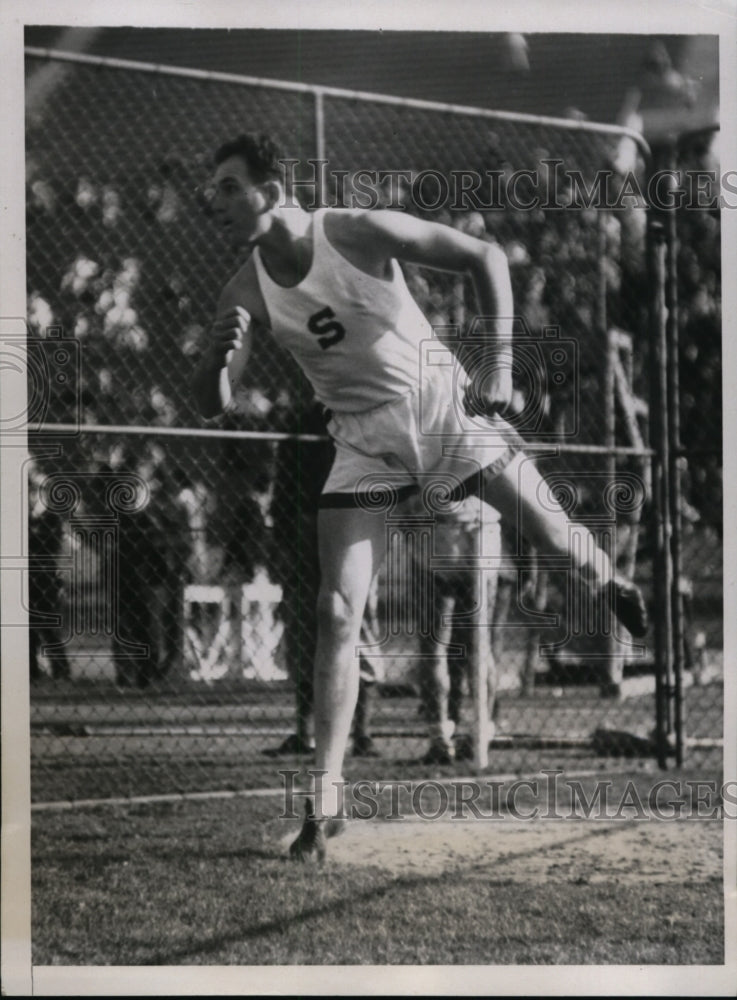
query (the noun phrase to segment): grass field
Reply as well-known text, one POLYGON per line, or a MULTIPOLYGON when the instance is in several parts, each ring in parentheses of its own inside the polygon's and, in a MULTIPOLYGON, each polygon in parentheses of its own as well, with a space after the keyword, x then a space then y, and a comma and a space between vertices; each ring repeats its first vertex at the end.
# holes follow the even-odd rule
MULTIPOLYGON (((325 867, 295 865, 286 855, 300 820, 283 819, 280 770, 311 767, 311 761, 264 756, 292 726, 292 694, 285 690, 210 693, 195 701, 186 692, 117 690, 79 683, 36 689, 32 707, 32 861, 33 965, 39 967, 336 966, 341 965, 424 966, 720 966, 724 959, 723 823, 712 818, 665 821, 623 810, 617 818, 586 818, 565 812, 572 798, 564 786, 564 818, 526 820, 535 796, 524 788, 513 809, 504 797, 495 818, 475 818, 469 809, 431 821, 418 818, 354 820, 332 847, 325 867), (74 800, 94 803, 66 808, 74 800)), ((555 744, 555 737, 586 738, 601 726, 628 733, 648 733, 653 723, 652 696, 605 700, 591 687, 569 688, 561 698, 542 688, 531 697, 503 696, 498 742, 485 775, 475 775, 471 762, 429 767, 419 762, 427 745, 414 696, 382 697, 373 726, 382 755, 378 760, 347 758, 346 776, 351 781, 438 783, 539 778, 543 769, 560 770, 562 780, 578 780, 589 800, 597 782, 607 782, 613 801, 632 787, 646 804, 652 786, 661 779, 721 782, 721 750, 688 753, 687 769, 659 771, 653 758, 555 744)), ((721 682, 689 690, 689 732, 719 733, 723 714, 721 682)))
MULTIPOLYGON (((298 820, 281 818, 279 796, 247 796, 125 804, 61 811, 38 811, 33 818, 33 964, 43 966, 331 965, 344 964, 558 965, 563 964, 648 965, 722 964, 724 955, 722 851, 723 824, 720 820, 574 819, 522 821, 506 812, 495 819, 353 820, 344 836, 330 842, 333 849, 324 866, 294 864, 286 855, 287 844, 298 828, 298 820)), ((630 782, 643 798, 661 773, 635 769, 608 776, 616 795, 630 782)), ((707 776, 683 771, 667 775, 679 781, 707 776)), ((601 773, 582 779, 589 791, 601 773)))

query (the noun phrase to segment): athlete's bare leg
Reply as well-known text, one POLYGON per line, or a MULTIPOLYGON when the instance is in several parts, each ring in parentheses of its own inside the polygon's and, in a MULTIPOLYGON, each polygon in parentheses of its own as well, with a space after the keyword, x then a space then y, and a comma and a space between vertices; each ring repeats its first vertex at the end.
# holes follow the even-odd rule
POLYGON ((595 544, 588 528, 584 525, 571 521, 565 511, 552 496, 546 483, 531 458, 519 452, 502 471, 492 477, 483 477, 484 499, 497 509, 503 518, 543 554, 569 557, 573 566, 594 590, 602 586, 612 577, 612 567, 608 556, 595 544))
POLYGON ((360 642, 361 624, 372 580, 385 555, 385 514, 350 508, 320 510, 318 521, 321 580, 317 608, 318 632, 315 661, 314 685, 316 770, 326 772, 321 795, 315 803, 317 815, 335 815, 339 806, 332 782, 342 779, 343 762, 358 694, 359 676, 359 660, 356 649, 360 642))
POLYGON ((572 567, 594 593, 606 592, 616 615, 637 638, 643 636, 647 628, 647 617, 644 604, 638 588, 616 578, 609 556, 598 546, 592 534, 586 526, 571 520, 561 506, 556 502, 543 478, 530 458, 518 452, 504 470, 493 476, 482 476, 483 497, 542 554, 567 557, 572 567))

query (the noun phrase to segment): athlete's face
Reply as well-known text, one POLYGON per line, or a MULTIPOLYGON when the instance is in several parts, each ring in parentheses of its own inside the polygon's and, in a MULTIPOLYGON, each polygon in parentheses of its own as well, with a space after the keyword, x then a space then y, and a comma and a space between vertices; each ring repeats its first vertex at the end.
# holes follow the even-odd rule
POLYGON ((255 184, 250 177, 247 166, 240 156, 232 156, 218 165, 213 178, 214 193, 210 204, 214 215, 229 240, 236 246, 250 246, 268 229, 268 215, 271 204, 263 185, 255 184))

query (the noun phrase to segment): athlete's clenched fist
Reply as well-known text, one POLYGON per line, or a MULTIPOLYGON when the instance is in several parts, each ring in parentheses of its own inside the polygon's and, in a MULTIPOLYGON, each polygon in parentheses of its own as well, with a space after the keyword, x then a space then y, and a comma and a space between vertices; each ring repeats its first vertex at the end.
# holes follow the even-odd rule
POLYGON ((219 316, 213 324, 210 332, 207 350, 213 362, 217 362, 220 366, 229 363, 234 353, 243 349, 245 336, 249 329, 251 321, 250 313, 241 306, 235 306, 219 316))

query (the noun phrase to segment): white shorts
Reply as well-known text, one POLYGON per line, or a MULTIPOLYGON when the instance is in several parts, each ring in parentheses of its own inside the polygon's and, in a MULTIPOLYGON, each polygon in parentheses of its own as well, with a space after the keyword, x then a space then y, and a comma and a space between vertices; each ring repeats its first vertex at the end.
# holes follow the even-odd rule
POLYGON ((525 444, 517 433, 502 417, 470 417, 464 411, 463 404, 466 379, 457 377, 457 368, 439 367, 430 372, 420 385, 406 394, 372 409, 355 413, 332 413, 327 429, 336 446, 335 458, 320 499, 321 508, 360 507, 379 512, 419 490, 428 504, 428 509, 441 511, 455 489, 455 500, 466 493, 463 484, 487 470, 492 476, 503 470, 525 444))

